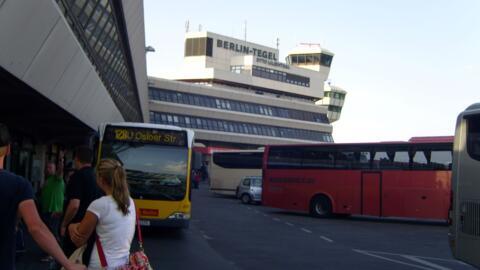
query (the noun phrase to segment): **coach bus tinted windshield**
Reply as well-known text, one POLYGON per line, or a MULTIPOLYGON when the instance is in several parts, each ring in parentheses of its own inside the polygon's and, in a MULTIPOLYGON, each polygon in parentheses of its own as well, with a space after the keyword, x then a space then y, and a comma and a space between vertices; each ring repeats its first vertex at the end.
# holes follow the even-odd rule
POLYGON ((104 142, 102 149, 102 157, 117 159, 122 163, 126 170, 131 196, 136 199, 165 200, 182 200, 185 196, 186 190, 187 164, 188 152, 187 148, 146 144, 129 142, 104 142))

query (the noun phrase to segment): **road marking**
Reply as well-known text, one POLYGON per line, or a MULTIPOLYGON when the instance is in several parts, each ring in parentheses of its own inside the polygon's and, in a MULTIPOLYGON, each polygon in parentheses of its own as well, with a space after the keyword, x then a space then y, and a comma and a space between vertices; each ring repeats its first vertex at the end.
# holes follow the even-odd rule
POLYGON ((409 266, 420 269, 439 270, 447 270, 451 269, 434 263, 428 260, 440 261, 447 262, 453 262, 464 265, 464 263, 456 260, 450 259, 445 259, 432 257, 418 256, 406 254, 394 253, 377 251, 359 250, 353 249, 353 251, 369 256, 388 261, 395 263, 409 266), (405 259, 413 263, 410 263, 386 257, 381 255, 395 256, 400 258, 405 259))
POLYGON ((258 214, 259 213, 261 213, 257 210, 254 210, 254 212, 258 214))
POLYGON ((408 263, 393 259, 392 259, 378 255, 373 254, 366 251, 359 250, 353 249, 353 251, 364 255, 373 257, 399 264, 404 265, 410 266, 416 268, 426 270, 431 270, 431 268, 429 268, 421 266, 408 263))
POLYGON ((207 236, 209 235, 203 234, 203 237, 207 240, 211 240, 214 238, 207 236))
POLYGON ((433 269, 444 270, 449 270, 449 268, 443 267, 433 263, 427 261, 423 259, 417 258, 415 256, 403 255, 404 256, 401 256, 405 258, 421 264, 426 265, 433 268, 433 269))
MULTIPOLYGON (((381 254, 399 256, 409 256, 423 259, 434 260, 449 262, 454 262, 462 264, 465 264, 462 262, 457 260, 451 259, 447 259, 432 257, 423 256, 419 256, 408 254, 404 254, 387 252, 377 251, 364 250, 362 251, 368 252, 381 254)), ((466 263, 465 265, 467 265, 466 263)))
POLYGON ((273 220, 279 222, 280 220, 281 219, 275 218, 273 218, 273 220))
POLYGON ((264 217, 268 217, 268 215, 267 214, 263 214, 264 217))
POLYGON ((333 240, 324 236, 320 236, 320 238, 328 242, 332 243, 333 241, 333 240))
POLYGON ((301 230, 307 233, 311 233, 313 232, 309 230, 304 228, 301 228, 301 230))
POLYGON ((287 222, 285 222, 286 225, 291 226, 292 226, 293 228, 294 224, 287 222))
POLYGON ((252 208, 251 207, 247 207, 247 209, 251 210, 252 208))

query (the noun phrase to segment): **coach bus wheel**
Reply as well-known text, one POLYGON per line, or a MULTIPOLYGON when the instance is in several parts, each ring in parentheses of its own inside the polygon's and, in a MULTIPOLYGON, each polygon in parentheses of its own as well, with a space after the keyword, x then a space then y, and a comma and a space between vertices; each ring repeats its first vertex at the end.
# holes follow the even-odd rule
POLYGON ((310 214, 315 217, 327 217, 331 216, 332 212, 332 206, 330 201, 328 197, 321 195, 320 195, 313 198, 310 205, 310 214))
POLYGON ((241 197, 241 199, 242 203, 247 204, 249 204, 251 200, 250 196, 247 194, 243 194, 241 197))

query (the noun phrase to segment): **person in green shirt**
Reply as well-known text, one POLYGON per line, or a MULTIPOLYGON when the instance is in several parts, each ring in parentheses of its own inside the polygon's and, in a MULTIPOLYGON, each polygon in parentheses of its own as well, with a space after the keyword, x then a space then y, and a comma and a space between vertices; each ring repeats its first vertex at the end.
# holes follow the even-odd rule
MULTIPOLYGON (((58 161, 58 166, 53 162, 48 162, 46 166, 46 176, 43 187, 42 187, 40 200, 42 216, 46 225, 47 225, 56 238, 59 239, 59 226, 63 210, 65 189, 65 184, 62 177, 63 173, 63 155, 61 154, 58 161)), ((50 261, 54 258, 48 256, 42 259, 42 261, 50 261)))

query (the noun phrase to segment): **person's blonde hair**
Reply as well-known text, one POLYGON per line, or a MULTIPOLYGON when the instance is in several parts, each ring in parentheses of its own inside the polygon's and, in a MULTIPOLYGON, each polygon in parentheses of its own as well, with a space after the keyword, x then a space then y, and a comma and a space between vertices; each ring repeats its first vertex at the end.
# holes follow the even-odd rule
POLYGON ((117 204, 120 211, 125 215, 129 213, 128 209, 130 205, 130 195, 127 182, 126 175, 126 171, 118 161, 113 159, 102 159, 99 163, 97 167, 97 175, 103 179, 106 184, 112 187, 112 196, 117 204))

